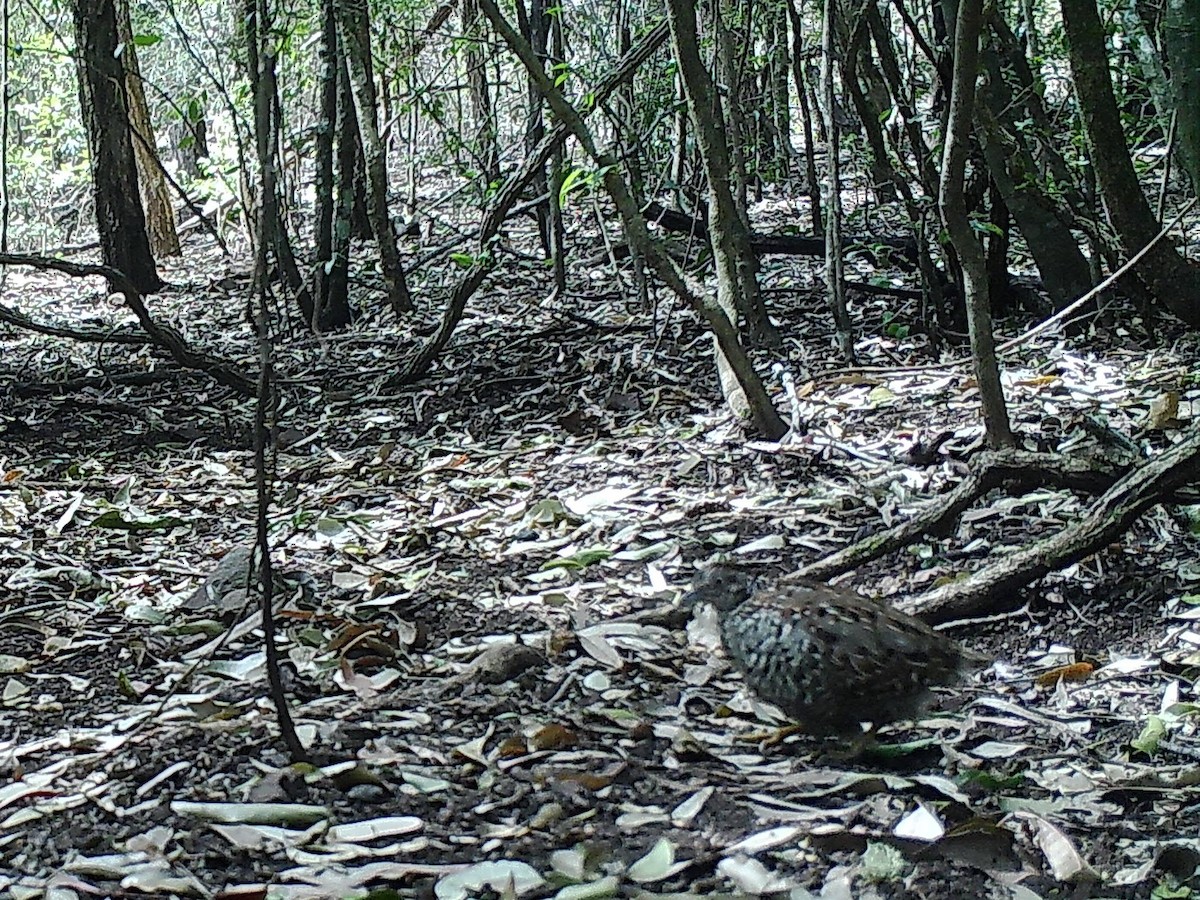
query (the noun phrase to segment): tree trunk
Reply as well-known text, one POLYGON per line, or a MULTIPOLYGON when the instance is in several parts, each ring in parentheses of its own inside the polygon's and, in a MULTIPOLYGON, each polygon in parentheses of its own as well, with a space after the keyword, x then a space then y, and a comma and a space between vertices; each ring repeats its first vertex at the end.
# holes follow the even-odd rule
POLYGON ((1173 103, 1163 60, 1150 29, 1154 28, 1154 22, 1145 20, 1139 10, 1140 3, 1124 2, 1116 13, 1121 19, 1123 46, 1137 62, 1141 81, 1145 86, 1164 131, 1171 114, 1173 103))
POLYGON ((518 55, 526 69, 537 81, 539 89, 558 118, 572 134, 603 174, 604 185, 617 208, 630 241, 636 242, 656 275, 678 296, 704 317, 713 333, 721 352, 736 375, 747 402, 749 415, 755 429, 768 439, 777 440, 786 433, 787 427, 773 406, 765 388, 737 339, 737 332, 722 309, 693 290, 685 277, 663 250, 661 244, 651 238, 646 223, 621 176, 619 164, 611 152, 600 152, 583 119, 540 68, 540 63, 529 45, 502 15, 493 0, 479 0, 481 9, 501 36, 518 55))
POLYGON ((792 159, 794 151, 791 141, 791 120, 788 81, 790 67, 787 35, 788 21, 788 0, 773 0, 766 8, 764 16, 767 35, 767 62, 765 68, 765 94, 769 107, 769 120, 776 135, 775 157, 773 165, 768 168, 775 178, 784 181, 790 177, 792 159))
POLYGON ((331 256, 334 266, 328 276, 330 298, 343 297, 348 306, 348 263, 351 250, 351 239, 355 232, 354 219, 361 195, 361 155, 357 120, 348 82, 349 78, 345 66, 336 61, 337 101, 334 127, 336 139, 331 256))
POLYGON ((840 128, 838 122, 834 84, 835 49, 834 38, 836 26, 837 0, 825 0, 821 38, 822 50, 820 106, 825 133, 827 137, 827 183, 824 201, 826 224, 825 235, 827 296, 834 322, 837 342, 843 358, 848 365, 856 365, 853 330, 845 298, 844 269, 841 232, 842 218, 842 207, 840 169, 840 128))
MULTIPOLYGON (((548 194, 550 253, 554 272, 555 290, 560 297, 567 290, 567 237, 562 206, 562 189, 567 173, 566 154, 561 143, 556 146, 551 159, 551 178, 548 194)), ((554 58, 560 60, 567 58, 563 30, 563 11, 557 15, 550 17, 550 44, 554 58)))
POLYGON ((1176 144, 1178 157, 1191 182, 1194 193, 1200 193, 1200 4, 1193 0, 1166 0, 1162 27, 1164 48, 1170 73, 1170 85, 1176 124, 1176 144))
POLYGON ((145 98, 135 44, 133 38, 128 0, 119 0, 117 7, 119 40, 125 45, 122 54, 126 75, 126 83, 133 148, 139 174, 139 185, 145 208, 151 251, 157 257, 180 256, 181 252, 179 239, 176 231, 174 212, 156 145, 149 109, 145 98))
MULTIPOLYGON (((248 68, 254 105, 254 131, 259 174, 259 202, 256 226, 257 242, 255 248, 255 284, 258 291, 265 292, 273 276, 280 277, 294 297, 305 322, 312 322, 312 299, 300 275, 286 228, 281 217, 278 180, 279 162, 278 158, 280 115, 274 43, 267 36, 272 35, 272 23, 264 18, 267 6, 253 0, 246 0, 243 6, 248 68), (270 267, 272 251, 275 270, 270 267)), ((257 318, 253 308, 247 308, 247 318, 253 324, 257 318)))
MULTIPOLYGON (((741 99, 744 92, 742 67, 735 58, 734 51, 746 47, 746 39, 732 32, 724 21, 722 3, 718 1, 707 4, 716 45, 714 63, 728 96, 728 103, 722 104, 719 94, 706 68, 701 67, 709 83, 712 97, 711 112, 712 120, 721 124, 728 168, 727 180, 731 187, 736 209, 742 218, 743 225, 748 228, 748 220, 745 215, 748 196, 748 182, 745 156, 747 129, 741 109, 741 99)), ((750 16, 750 6, 744 7, 743 18, 750 16)), ((696 20, 694 0, 692 18, 696 20)), ((699 141, 704 141, 704 135, 698 134, 699 141)))
MULTIPOLYGON (((1018 122, 1018 117, 1024 118, 1022 105, 1014 103, 1013 92, 1006 81, 1000 55, 994 47, 988 45, 982 52, 983 68, 988 77, 979 88, 975 112, 977 134, 992 180, 1026 240, 1045 287, 1056 309, 1061 308, 1088 291, 1092 285, 1088 263, 1071 232, 1056 216, 1054 207, 1041 188, 1044 181, 1026 141, 1026 133, 1039 127, 1036 123, 1018 122)), ((1041 145, 1054 143, 1045 135, 1041 145)))
MULTIPOLYGON (((1064 29, 1068 45, 1068 55, 1078 98, 1080 115, 1101 195, 1111 223, 1128 255, 1132 256, 1154 241, 1160 229, 1138 181, 1126 146, 1110 77, 1102 24, 1094 0, 1061 0, 1064 29)), ((1156 243, 1137 265, 1135 273, 1159 301, 1191 327, 1200 327, 1200 268, 1188 264, 1171 244, 1164 240, 1156 243)))
POLYGON ((954 61, 948 123, 943 158, 939 203, 944 223, 962 267, 963 285, 975 374, 979 386, 987 441, 993 447, 1011 446, 1013 441, 996 359, 985 258, 970 223, 963 187, 966 161, 969 152, 979 60, 979 40, 982 27, 982 0, 960 0, 953 44, 954 61))
POLYGON ((806 186, 810 203, 810 215, 813 234, 821 234, 824 230, 820 193, 820 183, 815 161, 815 150, 812 106, 808 100, 811 89, 806 83, 803 47, 803 20, 796 0, 787 0, 792 37, 792 71, 802 117, 802 124, 805 141, 805 158, 806 186))
MULTIPOLYGON (((517 0, 516 7, 522 34, 530 44, 544 68, 548 53, 550 18, 547 14, 543 0, 530 0, 527 12, 524 0, 517 0)), ((533 78, 527 77, 527 108, 524 138, 526 154, 532 153, 545 135, 544 102, 533 78)), ((551 221, 550 200, 537 204, 536 211, 539 237, 544 255, 553 259, 554 251, 553 227, 551 221)), ((544 165, 534 176, 533 193, 538 197, 549 193, 550 182, 544 165)), ((562 173, 555 173, 555 180, 562 177, 562 173)))
MULTIPOLYGON (((614 95, 613 106, 621 111, 622 126, 618 133, 620 157, 624 165, 631 191, 639 205, 644 202, 646 194, 642 154, 640 150, 641 133, 636 130, 632 113, 639 107, 634 85, 630 82, 623 84, 614 95)), ((631 252, 631 269, 639 309, 653 314, 657 311, 650 298, 650 288, 644 260, 637 249, 629 244, 631 252)), ((634 47, 631 19, 632 11, 627 4, 618 4, 614 12, 621 56, 625 57, 634 47)), ((562 173, 566 162, 560 158, 555 170, 562 173)), ((556 281, 559 274, 556 267, 556 281)))
POLYGON ((147 234, 145 217, 138 194, 129 187, 139 182, 129 128, 128 108, 124 86, 126 82, 121 56, 117 52, 117 20, 114 0, 75 0, 74 14, 80 101, 88 136, 99 240, 104 264, 125 274, 142 294, 156 292, 164 285, 157 273, 147 234))
MULTIPOLYGON (((1044 107, 1042 77, 1032 70, 1022 45, 997 6, 992 5, 984 10, 987 24, 991 34, 986 48, 998 55, 1013 100, 1017 105, 1015 110, 1010 110, 1008 117, 1015 123, 1027 116, 1044 136, 1056 134, 1060 128, 1057 114, 1053 114, 1044 107)), ((1045 180, 1052 180, 1076 219, 1089 218, 1093 215, 1094 204, 1086 200, 1074 172, 1057 149, 1055 141, 1048 139, 1038 143, 1039 168, 1045 180)), ((1084 221, 1071 221, 1068 226, 1089 230, 1091 223, 1084 221)))
POLYGON ((993 180, 989 186, 989 208, 990 228, 987 236, 986 263, 989 298, 1004 298, 1009 294, 1010 276, 1008 268, 1008 259, 1011 242, 1011 216, 1002 193, 993 180))
POLYGON ((387 287, 389 304, 396 313, 411 312, 413 308, 397 246, 397 235, 388 208, 388 184, 386 154, 379 136, 370 46, 370 30, 366 0, 335 0, 335 14, 356 113, 366 175, 367 211, 379 250, 383 277, 387 287))
POLYGON ((176 161, 180 171, 189 179, 194 180, 200 177, 199 159, 209 158, 207 135, 206 109, 200 99, 196 97, 185 99, 182 105, 182 118, 171 131, 172 136, 178 136, 174 143, 176 161))
POLYGON ((868 4, 865 13, 879 62, 879 70, 893 103, 901 118, 904 133, 908 140, 909 148, 916 165, 917 178, 928 196, 936 195, 939 177, 933 165, 933 155, 922 132, 920 117, 906 93, 907 89, 904 77, 901 73, 892 34, 875 4, 868 4))
POLYGON ((741 315, 751 340, 758 344, 777 344, 780 339, 765 312, 757 282, 757 260, 750 247, 749 233, 735 199, 730 179, 729 150, 722 127, 721 105, 710 75, 699 56, 694 2, 690 0, 669 0, 668 15, 674 48, 683 80, 692 122, 696 130, 698 148, 709 184, 709 225, 718 283, 718 303, 735 326, 741 315))
MULTIPOLYGON (((335 249, 335 231, 338 225, 340 208, 335 181, 334 147, 337 135, 339 74, 344 71, 338 60, 336 24, 332 0, 322 0, 322 39, 318 52, 318 94, 320 102, 320 115, 316 131, 314 168, 315 214, 314 228, 313 313, 309 326, 314 332, 321 333, 342 328, 352 323, 352 315, 348 297, 348 263, 345 243, 335 249)), ((348 238, 348 223, 342 222, 343 230, 348 238)))
POLYGON ((889 154, 880 119, 882 106, 874 98, 875 90, 869 93, 865 85, 870 77, 870 84, 877 85, 880 77, 871 53, 868 26, 868 18, 865 14, 858 17, 853 25, 840 57, 845 60, 842 75, 842 87, 854 108, 870 151, 871 188, 881 203, 893 203, 897 198, 889 154))
POLYGON ((469 86, 475 130, 475 141, 472 149, 489 185, 500 178, 499 150, 495 125, 497 112, 493 109, 487 75, 488 55, 483 51, 485 31, 484 20, 480 17, 477 4, 472 0, 463 0, 461 13, 466 44, 465 56, 467 81, 469 86))

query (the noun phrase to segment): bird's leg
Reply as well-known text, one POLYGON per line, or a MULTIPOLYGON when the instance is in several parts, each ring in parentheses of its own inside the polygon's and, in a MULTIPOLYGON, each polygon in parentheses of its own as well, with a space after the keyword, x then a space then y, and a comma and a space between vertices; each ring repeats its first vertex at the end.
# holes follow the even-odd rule
MULTIPOLYGON (((845 742, 828 752, 828 758, 835 762, 852 762, 877 751, 881 747, 876 737, 876 728, 872 725, 870 729, 845 736, 845 742)), ((809 733, 803 724, 794 723, 780 728, 753 732, 735 737, 737 742, 758 743, 760 752, 765 753, 771 748, 781 744, 792 735, 809 733)))
POLYGON ((867 730, 861 730, 848 736, 846 743, 840 746, 830 754, 832 760, 840 762, 853 762, 871 754, 879 747, 876 725, 872 722, 867 730))
POLYGON ((779 744, 794 734, 805 733, 804 725, 792 724, 780 728, 764 731, 755 731, 748 734, 736 736, 735 741, 750 743, 758 743, 763 751, 779 744))

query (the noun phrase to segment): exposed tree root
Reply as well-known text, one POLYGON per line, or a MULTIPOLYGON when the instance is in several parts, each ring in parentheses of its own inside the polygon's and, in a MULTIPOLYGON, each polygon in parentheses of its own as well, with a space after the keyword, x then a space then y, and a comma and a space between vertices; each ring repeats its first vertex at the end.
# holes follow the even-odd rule
POLYGON ((989 491, 1002 487, 1016 493, 1033 488, 1055 486, 1098 496, 1082 519, 1058 534, 1003 555, 970 576, 898 603, 899 608, 933 622, 990 614, 1016 607, 1019 590, 1044 576, 1087 557, 1118 539, 1137 519, 1156 504, 1177 501, 1179 490, 1200 480, 1200 426, 1196 426, 1179 443, 1142 464, 1103 458, 1070 458, 1013 450, 982 453, 974 462, 970 476, 941 501, 933 503, 923 513, 898 526, 865 539, 795 573, 797 577, 826 579, 910 544, 928 535, 946 533, 961 514, 989 491))

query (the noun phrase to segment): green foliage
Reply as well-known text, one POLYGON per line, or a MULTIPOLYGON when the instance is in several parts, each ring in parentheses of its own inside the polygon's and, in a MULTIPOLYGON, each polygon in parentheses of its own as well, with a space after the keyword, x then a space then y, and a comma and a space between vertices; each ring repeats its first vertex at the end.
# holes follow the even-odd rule
POLYGON ((539 569, 543 571, 558 568, 562 568, 574 571, 582 570, 612 557, 612 551, 605 548, 594 548, 581 550, 571 556, 548 560, 539 569))
POLYGON ((1177 876, 1168 873, 1163 876, 1163 880, 1151 891, 1150 897, 1154 900, 1184 900, 1195 897, 1196 893, 1189 885, 1180 882, 1177 876))
POLYGON ((963 787, 974 785, 989 793, 998 794, 1014 791, 1022 787, 1026 781, 1023 773, 1017 773, 1001 775, 987 770, 981 769, 977 770, 965 770, 956 781, 963 787))
POLYGON ((1152 756, 1157 750, 1160 743, 1167 736, 1167 729, 1164 720, 1158 716, 1150 716, 1138 736, 1131 741, 1131 746, 1138 751, 1152 756))
POLYGON ((569 172, 562 182, 559 192, 559 204, 565 207, 570 194, 581 189, 594 189, 602 185, 605 174, 610 170, 606 167, 596 169, 575 168, 569 172))
POLYGON ((862 879, 870 884, 884 884, 899 881, 909 869, 910 865, 898 849, 879 841, 871 841, 861 857, 862 879))
POLYGON ((12 22, 13 36, 21 48, 11 57, 9 175, 13 239, 21 242, 44 240, 59 230, 54 222, 61 220, 69 230, 76 227, 89 172, 86 154, 86 140, 75 91, 76 78, 75 63, 67 51, 72 39, 67 16, 25 19, 18 10, 12 22))
POLYGON ((992 222, 971 216, 970 223, 972 230, 979 234, 995 236, 999 237, 1003 235, 1003 231, 992 222))
MULTIPOLYGON (((79 240, 92 226, 90 171, 87 137, 79 106, 73 20, 68 3, 41 3, 38 14, 30 14, 28 5, 16 5, 12 21, 10 136, 8 150, 11 207, 10 236, 15 248, 54 246, 79 240)), ((122 56, 137 52, 161 157, 170 171, 176 149, 194 148, 195 140, 179 123, 205 121, 212 159, 199 163, 207 175, 199 184, 185 184, 202 204, 206 197, 227 198, 237 189, 239 158, 230 140, 233 125, 220 102, 213 103, 214 79, 228 85, 238 114, 249 111, 248 94, 235 76, 231 61, 239 55, 233 20, 212 0, 201 0, 177 9, 175 16, 159 18, 160 13, 144 4, 133 6, 133 37, 118 49, 122 56)))
POLYGON ((883 319, 884 331, 888 336, 899 339, 904 339, 909 336, 911 329, 910 325, 900 323, 896 321, 896 314, 891 311, 886 311, 883 315, 883 319))
POLYGON ((556 88, 560 88, 567 80, 571 74, 571 69, 569 64, 565 62, 553 64, 550 70, 553 77, 553 83, 556 88))

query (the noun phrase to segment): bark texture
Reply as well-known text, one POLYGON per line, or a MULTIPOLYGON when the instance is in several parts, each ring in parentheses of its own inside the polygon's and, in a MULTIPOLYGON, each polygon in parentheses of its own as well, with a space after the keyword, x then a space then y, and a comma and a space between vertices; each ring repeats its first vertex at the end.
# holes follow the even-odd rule
POLYGON ((157 273, 147 233, 145 217, 138 194, 128 187, 138 183, 137 169, 130 137, 124 66, 117 52, 117 20, 114 0, 76 0, 74 10, 76 45, 79 56, 79 90, 81 107, 88 134, 91 170, 102 259, 106 265, 125 274, 142 294, 160 290, 163 283, 157 273))

